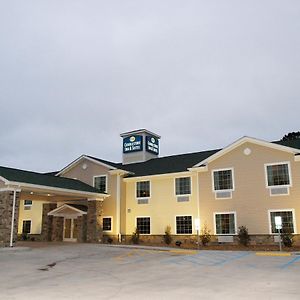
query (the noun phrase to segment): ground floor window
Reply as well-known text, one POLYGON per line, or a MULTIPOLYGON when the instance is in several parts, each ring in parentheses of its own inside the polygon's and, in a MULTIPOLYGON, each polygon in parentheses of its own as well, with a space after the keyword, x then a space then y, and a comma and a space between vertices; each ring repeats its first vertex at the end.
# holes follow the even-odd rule
POLYGON ((192 234, 192 216, 176 216, 176 233, 179 234, 192 234))
POLYGON ((31 220, 24 220, 23 222, 22 233, 25 234, 30 234, 31 230, 31 220))
POLYGON ((150 234, 150 217, 138 217, 137 220, 137 228, 140 234, 150 234))
POLYGON ((215 222, 216 230, 216 234, 234 234, 236 233, 235 224, 235 213, 216 213, 215 216, 215 222))
POLYGON ((111 217, 103 217, 103 231, 111 231, 112 229, 112 222, 111 217))
POLYGON ((281 216, 282 220, 282 230, 280 230, 284 233, 294 233, 294 227, 293 212, 291 211, 272 211, 271 213, 270 211, 271 228, 271 232, 274 233, 278 233, 279 231, 275 226, 275 217, 277 216, 281 216))

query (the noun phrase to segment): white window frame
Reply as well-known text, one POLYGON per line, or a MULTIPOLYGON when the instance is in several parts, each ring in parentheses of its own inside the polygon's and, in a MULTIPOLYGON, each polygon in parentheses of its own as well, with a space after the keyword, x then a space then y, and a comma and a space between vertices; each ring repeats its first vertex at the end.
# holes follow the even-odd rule
POLYGON ((190 196, 192 195, 193 182, 192 184, 192 176, 183 175, 181 176, 175 177, 174 180, 174 193, 175 197, 179 197, 190 196), (182 178, 186 178, 189 177, 190 179, 190 193, 188 194, 178 194, 177 196, 176 191, 176 179, 182 178))
POLYGON ((232 199, 232 192, 235 191, 235 183, 234 168, 232 167, 228 168, 214 169, 211 171, 212 185, 212 190, 215 195, 215 199, 217 200, 221 200, 232 199), (214 176, 214 172, 223 171, 228 171, 230 170, 232 174, 232 189, 216 190, 215 187, 214 176), (217 198, 217 192, 230 192, 230 197, 222 198, 217 198))
POLYGON ((23 233, 23 229, 24 221, 30 221, 31 222, 30 225, 30 232, 25 234, 31 234, 32 230, 32 219, 22 219, 22 235, 23 233))
POLYGON ((238 226, 237 225, 237 215, 236 211, 229 211, 227 212, 215 212, 213 213, 214 219, 214 234, 218 236, 234 236, 238 234, 237 231, 238 226), (217 231, 216 219, 216 215, 220 215, 221 214, 234 214, 235 229, 235 233, 233 235, 232 233, 226 234, 218 234, 217 231))
POLYGON ((291 170, 291 166, 290 161, 284 161, 284 162, 266 163, 264 164, 265 180, 265 184, 267 189, 278 188, 284 188, 284 187, 288 188, 288 194, 284 194, 272 195, 270 190, 270 197, 271 196, 280 196, 289 195, 289 188, 292 187, 292 181, 291 170), (275 185, 269 186, 268 183, 268 178, 267 167, 269 166, 280 165, 284 165, 282 164, 287 164, 288 166, 289 182, 291 182, 287 185, 275 185))
POLYGON ((106 174, 101 174, 93 176, 93 187, 95 187, 95 178, 104 177, 105 177, 105 186, 106 184, 105 191, 103 192, 107 193, 108 191, 108 175, 106 174))
POLYGON ((23 200, 24 202, 23 201, 24 206, 23 204, 24 210, 27 210, 25 209, 30 207, 31 210, 33 204, 32 200, 28 199, 23 200), (31 201, 31 204, 25 204, 25 201, 31 201))
POLYGON ((109 232, 113 232, 113 216, 103 216, 102 219, 102 229, 103 227, 103 219, 106 218, 110 218, 111 220, 111 230, 104 230, 103 228, 103 232, 108 233, 109 232))
POLYGON ((271 212, 292 212, 293 220, 294 233, 291 234, 297 234, 297 226, 296 222, 295 209, 293 208, 288 208, 286 209, 269 209, 268 212, 269 230, 269 234, 272 235, 278 235, 278 233, 272 233, 271 215, 271 212))
POLYGON ((136 216, 135 219, 135 230, 137 227, 137 219, 140 218, 150 218, 150 232, 149 234, 141 233, 139 234, 142 235, 151 235, 152 233, 152 224, 151 217, 149 216, 136 216))
POLYGON ((150 200, 152 193, 152 186, 151 181, 146 179, 147 180, 142 180, 136 181, 135 186, 135 198, 138 199, 149 199, 149 203, 150 201, 150 200), (148 181, 149 183, 149 191, 150 195, 147 197, 137 197, 137 187, 138 183, 142 182, 146 182, 148 181))
POLYGON ((194 216, 191 214, 182 214, 178 215, 175 215, 175 227, 174 225, 175 230, 174 235, 193 235, 194 233, 194 216), (192 233, 178 234, 177 233, 177 222, 176 218, 179 217, 192 217, 192 233))

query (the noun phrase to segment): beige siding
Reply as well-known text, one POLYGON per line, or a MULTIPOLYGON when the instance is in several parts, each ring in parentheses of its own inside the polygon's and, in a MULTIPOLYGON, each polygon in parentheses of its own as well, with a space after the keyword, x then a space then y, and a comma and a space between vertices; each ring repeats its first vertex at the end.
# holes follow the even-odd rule
MULTIPOLYGON (((200 193, 200 213, 202 225, 205 221, 213 232, 214 230, 213 212, 219 212, 236 211, 237 215, 237 226, 244 225, 248 227, 250 233, 255 234, 264 234, 269 233, 268 209, 295 209, 296 215, 296 219, 299 217, 300 205, 299 197, 300 193, 300 163, 294 161, 294 155, 289 153, 250 143, 246 143, 236 148, 230 152, 208 164, 208 172, 200 173, 199 179, 200 193), (270 196, 269 191, 266 187, 265 167, 264 164, 268 163, 285 162, 290 161, 293 186, 290 189, 290 195, 286 196, 270 196), (212 170, 222 168, 234 168, 234 173, 235 189, 233 193, 232 199, 215 199, 212 183, 212 170), (251 149, 251 154, 247 156, 243 152, 245 148, 251 149)), ((300 231, 298 226, 297 232, 300 231)))

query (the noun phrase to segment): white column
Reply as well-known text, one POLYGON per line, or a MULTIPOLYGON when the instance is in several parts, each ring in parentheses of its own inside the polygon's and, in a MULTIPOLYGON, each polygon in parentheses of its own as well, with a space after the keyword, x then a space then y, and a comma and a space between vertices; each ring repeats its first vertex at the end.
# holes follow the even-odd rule
POLYGON ((121 190, 120 177, 122 175, 118 174, 117 175, 117 182, 116 205, 116 229, 118 237, 118 241, 121 242, 121 232, 120 228, 121 223, 120 216, 120 203, 121 193, 120 188, 121 190))

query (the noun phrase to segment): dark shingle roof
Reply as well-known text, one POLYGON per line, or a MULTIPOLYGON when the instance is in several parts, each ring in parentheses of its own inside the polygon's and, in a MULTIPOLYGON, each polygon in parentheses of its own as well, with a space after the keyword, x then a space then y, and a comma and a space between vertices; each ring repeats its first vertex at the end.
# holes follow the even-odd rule
POLYGON ((27 171, 23 170, 4 167, 0 167, 0 175, 9 181, 39 185, 51 187, 80 191, 85 192, 96 193, 100 193, 100 191, 89 185, 82 182, 78 180, 61 177, 50 175, 43 174, 35 172, 27 171))
POLYGON ((293 139, 295 140, 279 141, 274 141, 273 143, 279 144, 285 146, 293 148, 300 149, 300 139, 293 139))
POLYGON ((108 165, 118 169, 123 165, 121 163, 117 163, 113 162, 98 158, 91 156, 87 155, 85 156, 95 160, 108 165))
POLYGON ((187 171, 187 169, 191 167, 221 150, 219 149, 213 150, 191 153, 169 156, 159 158, 155 158, 147 161, 146 162, 136 163, 124 165, 121 164, 120 168, 133 173, 132 177, 152 175, 156 175, 160 174, 182 172, 187 171))

